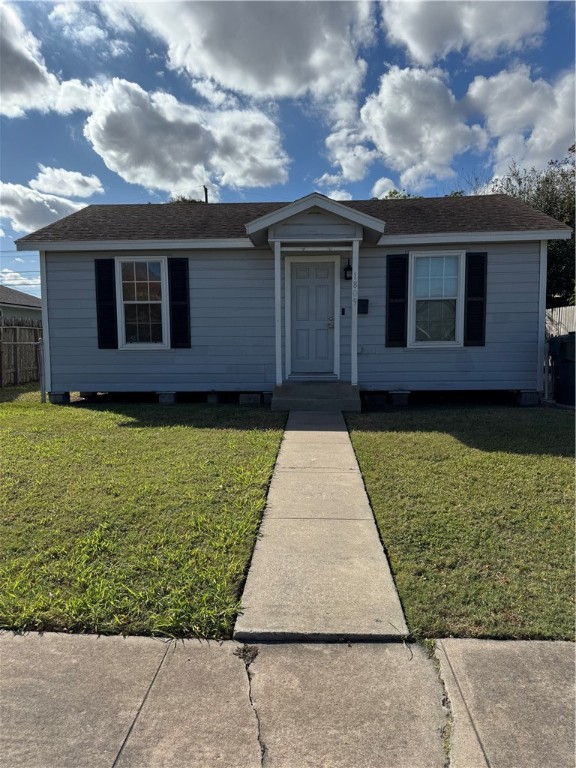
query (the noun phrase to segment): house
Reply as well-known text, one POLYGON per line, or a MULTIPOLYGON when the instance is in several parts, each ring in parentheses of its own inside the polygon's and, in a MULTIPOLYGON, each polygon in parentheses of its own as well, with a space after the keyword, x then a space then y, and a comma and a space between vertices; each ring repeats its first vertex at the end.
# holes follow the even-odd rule
POLYGON ((41 300, 34 296, 0 284, 0 317, 5 319, 14 318, 33 320, 41 320, 41 300))
POLYGON ((353 201, 337 202, 315 193, 290 203, 91 205, 16 242, 19 250, 40 250, 44 305, 46 380, 51 402, 66 402, 70 391, 156 391, 168 403, 180 392, 275 393, 273 407, 289 407, 292 383, 314 383, 314 392, 330 392, 330 385, 344 387, 347 407, 359 407, 358 390, 395 393, 397 400, 417 390, 515 390, 528 403, 542 390, 547 240, 570 237, 570 228, 506 195, 353 201))

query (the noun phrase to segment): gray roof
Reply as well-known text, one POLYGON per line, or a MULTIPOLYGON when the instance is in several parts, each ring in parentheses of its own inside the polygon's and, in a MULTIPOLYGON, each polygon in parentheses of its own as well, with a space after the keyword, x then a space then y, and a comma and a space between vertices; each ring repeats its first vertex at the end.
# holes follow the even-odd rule
POLYGON ((24 307, 41 309, 41 300, 38 298, 29 294, 13 289, 3 285, 0 285, 0 304, 13 305, 24 307))
MULTIPOLYGON (((109 241, 120 240, 186 240, 198 238, 217 239, 246 237, 245 224, 291 203, 284 202, 260 202, 262 203, 163 204, 91 205, 18 240, 19 244, 30 242, 109 241)), ((450 232, 519 232, 529 230, 570 230, 567 226, 511 197, 504 195, 479 195, 481 196, 343 201, 343 205, 386 222, 385 235, 411 235, 450 232)))

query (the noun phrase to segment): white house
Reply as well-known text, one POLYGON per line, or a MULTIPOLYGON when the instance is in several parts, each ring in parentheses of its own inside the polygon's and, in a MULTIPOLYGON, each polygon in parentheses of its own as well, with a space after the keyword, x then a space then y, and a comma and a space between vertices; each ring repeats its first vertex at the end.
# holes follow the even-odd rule
POLYGON ((182 392, 274 393, 273 407, 289 407, 303 393, 291 391, 294 382, 314 385, 315 396, 338 387, 349 408, 359 408, 358 391, 401 393, 422 390, 516 390, 526 402, 542 390, 547 240, 570 237, 570 228, 506 195, 337 202, 315 193, 291 203, 91 205, 16 242, 20 250, 40 250, 47 387, 52 402, 66 402, 70 391, 94 392, 153 391, 169 402, 182 392))

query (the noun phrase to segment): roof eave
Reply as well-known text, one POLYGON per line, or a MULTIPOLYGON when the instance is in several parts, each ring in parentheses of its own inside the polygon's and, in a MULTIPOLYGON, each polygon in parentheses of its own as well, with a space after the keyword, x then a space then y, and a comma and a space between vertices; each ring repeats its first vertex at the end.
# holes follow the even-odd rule
POLYGON ((198 238, 194 239, 159 239, 125 240, 47 241, 16 241, 17 251, 54 251, 63 252, 96 251, 168 250, 225 249, 253 249, 254 245, 249 238, 198 238))
POLYGON ((380 246, 397 245, 443 244, 460 243, 491 242, 513 242, 568 239, 572 236, 572 231, 568 229, 553 230, 489 231, 467 232, 451 232, 386 235, 381 236, 377 244, 380 246))

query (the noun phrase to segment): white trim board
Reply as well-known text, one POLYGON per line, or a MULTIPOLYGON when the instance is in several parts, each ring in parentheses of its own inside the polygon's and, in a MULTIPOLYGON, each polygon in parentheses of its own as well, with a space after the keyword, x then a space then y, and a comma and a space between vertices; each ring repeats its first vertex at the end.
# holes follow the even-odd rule
POLYGON ((105 252, 109 251, 160 250, 164 251, 210 249, 247 249, 254 250, 255 246, 249 238, 210 239, 202 238, 203 239, 181 240, 176 239, 158 240, 149 239, 143 240, 103 240, 48 242, 40 241, 36 242, 16 243, 18 251, 27 251, 42 250, 54 252, 73 252, 92 251, 105 252))
POLYGON ((312 258, 305 256, 286 256, 284 260, 285 266, 284 270, 285 288, 285 354, 286 380, 292 373, 291 364, 291 268, 293 263, 304 262, 332 262, 334 267, 334 366, 333 375, 340 379, 340 260, 340 255, 330 256, 323 256, 319 255, 312 258))
POLYGON ((44 392, 51 392, 51 368, 50 345, 50 333, 49 328, 48 305, 47 281, 46 260, 46 255, 44 251, 40 251, 40 265, 41 287, 42 304, 41 308, 42 324, 42 356, 43 360, 44 388, 44 392))
POLYGON ((408 235, 382 235, 376 246, 405 245, 439 244, 437 245, 460 243, 507 242, 522 241, 539 241, 543 239, 569 239, 572 235, 571 231, 563 230, 527 230, 515 232, 508 231, 488 232, 455 232, 408 235))

